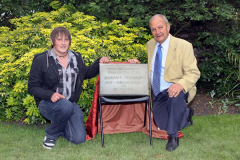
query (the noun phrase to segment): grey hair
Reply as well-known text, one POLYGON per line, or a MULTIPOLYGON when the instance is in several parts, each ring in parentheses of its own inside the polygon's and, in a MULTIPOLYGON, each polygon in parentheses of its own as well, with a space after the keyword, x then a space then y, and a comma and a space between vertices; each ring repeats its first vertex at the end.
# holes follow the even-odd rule
POLYGON ((154 18, 158 17, 161 17, 164 21, 166 24, 167 25, 169 23, 168 20, 164 15, 160 14, 155 14, 157 15, 152 16, 149 21, 149 25, 150 27, 150 23, 154 18))

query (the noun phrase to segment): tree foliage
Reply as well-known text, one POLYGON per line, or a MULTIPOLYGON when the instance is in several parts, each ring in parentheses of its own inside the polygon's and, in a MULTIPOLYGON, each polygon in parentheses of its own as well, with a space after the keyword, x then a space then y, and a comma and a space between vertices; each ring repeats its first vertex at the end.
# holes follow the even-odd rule
POLYGON ((31 15, 37 12, 48 11, 50 11, 51 7, 49 7, 49 2, 52 2, 49 0, 1 0, 0 3, 0 26, 5 26, 12 27, 10 22, 9 21, 9 20, 14 18, 18 18, 22 16, 31 15))
MULTIPOLYGON (((81 53, 85 61, 86 65, 92 64, 98 57, 105 56, 109 57, 111 61, 127 61, 128 59, 138 57, 142 62, 146 62, 146 49, 144 43, 152 36, 147 35, 144 28, 130 28, 120 23, 116 20, 109 23, 97 21, 96 22, 95 17, 86 15, 81 12, 74 12, 74 7, 67 5, 57 10, 49 13, 43 12, 39 12, 32 15, 24 16, 20 18, 15 18, 10 21, 11 23, 17 29, 11 30, 7 27, 0 27, 0 97, 1 103, 6 105, 1 106, 0 110, 4 111, 3 119, 7 119, 8 121, 17 120, 24 120, 25 123, 35 123, 38 121, 45 122, 45 119, 42 118, 39 112, 32 96, 28 94, 27 89, 28 78, 32 61, 34 55, 49 49, 50 44, 50 34, 53 28, 60 26, 68 28, 72 36, 71 50, 81 53)), ((87 117, 92 100, 96 79, 93 79, 84 81, 82 94, 78 103, 82 107, 85 117, 87 117)))
MULTIPOLYGON (((82 11, 87 14, 96 16, 99 20, 104 21, 110 21, 114 19, 121 20, 123 23, 127 23, 132 18, 132 25, 140 27, 148 28, 148 25, 150 17, 156 14, 162 14, 166 15, 172 25, 171 29, 171 33, 175 35, 182 33, 191 32, 193 26, 199 26, 203 27, 208 30, 212 30, 212 22, 226 22, 226 20, 231 20, 234 13, 233 10, 233 6, 225 0, 179 0, 181 1, 173 0, 160 0, 156 1, 152 0, 141 0, 143 1, 135 0, 91 0, 80 3, 76 7, 77 9, 82 11)), ((214 27, 219 27, 215 25, 214 27)))
MULTIPOLYGON (((204 30, 211 31, 221 31, 223 28, 218 24, 225 24, 232 19, 232 16, 239 15, 240 1, 222 0, 140 0, 87 0, 89 1, 81 0, 60 0, 56 1, 48 0, 2 0, 0 8, 1 18, 1 25, 7 24, 7 20, 17 17, 28 15, 38 12, 44 11, 48 12, 54 9, 57 9, 64 5, 72 5, 79 11, 89 15, 95 16, 97 20, 104 22, 110 22, 113 20, 120 20, 123 25, 131 21, 130 25, 137 27, 141 27, 148 28, 148 23, 151 16, 160 13, 166 15, 171 23, 171 33, 174 35, 192 32, 192 27, 203 27, 204 30)), ((196 31, 199 28, 195 28, 196 31)))
MULTIPOLYGON (((202 58, 199 68, 201 72, 201 77, 198 83, 198 88, 203 87, 216 90, 216 96, 222 96, 227 95, 236 98, 239 94, 240 89, 239 74, 240 76, 239 21, 239 16, 240 2, 229 0, 143 0, 60 0, 56 1, 48 0, 0 0, 0 27, 0 48, 0 112, 0 117, 7 117, 8 120, 15 120, 24 119, 26 123, 34 123, 38 120, 44 122, 44 119, 39 114, 32 97, 27 92, 27 81, 33 55, 41 52, 47 49, 50 44, 49 39, 49 35, 52 29, 57 26, 64 26, 69 29, 73 37, 72 50, 80 52, 89 66, 99 56, 110 56, 112 61, 124 61, 130 58, 139 58, 142 62, 146 62, 145 42, 151 38, 149 29, 143 29, 148 28, 150 16, 160 13, 166 15, 171 25, 171 34, 177 36, 194 33, 195 35, 194 39, 188 39, 199 52, 198 56, 202 58)), ((84 89, 79 102, 87 117, 93 94, 93 90, 96 79, 84 81, 84 89)))

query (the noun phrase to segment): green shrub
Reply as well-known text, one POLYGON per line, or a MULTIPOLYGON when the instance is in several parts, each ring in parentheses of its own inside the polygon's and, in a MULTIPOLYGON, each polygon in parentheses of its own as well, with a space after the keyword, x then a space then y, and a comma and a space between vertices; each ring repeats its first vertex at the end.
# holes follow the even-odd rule
POLYGON ((199 81, 199 85, 210 90, 215 90, 217 98, 225 95, 229 95, 229 91, 232 91, 233 88, 238 91, 238 96, 240 87, 239 82, 239 68, 238 63, 231 63, 232 59, 233 59, 240 54, 239 46, 240 42, 240 34, 236 34, 226 35, 214 33, 200 33, 199 39, 203 39, 207 49, 201 54, 206 59, 199 68, 201 72, 201 77, 199 81))
MULTIPOLYGON (((72 36, 72 43, 70 49, 77 52, 81 53, 85 61, 86 65, 91 65, 98 57, 105 56, 109 57, 111 61, 126 61, 131 58, 139 58, 143 63, 147 63, 147 57, 145 45, 141 45, 151 38, 151 35, 147 35, 144 28, 129 28, 115 20, 110 23, 103 23, 95 20, 95 17, 86 15, 80 12, 73 12, 75 9, 70 6, 64 6, 57 11, 53 11, 49 13, 41 12, 35 14, 11 20, 12 25, 14 25, 16 29, 12 30, 6 27, 0 27, 0 57, 1 61, 0 70, 0 99, 1 103, 0 108, 0 120, 6 119, 8 121, 17 120, 22 120, 26 123, 31 124, 39 122, 46 123, 45 119, 40 114, 34 101, 33 96, 29 95, 27 90, 28 78, 31 66, 32 60, 35 54, 48 50, 50 45, 50 34, 53 28, 60 26, 68 28, 72 36)), ((85 119, 87 116, 91 106, 96 78, 84 81, 82 94, 78 103, 82 108, 85 119)))

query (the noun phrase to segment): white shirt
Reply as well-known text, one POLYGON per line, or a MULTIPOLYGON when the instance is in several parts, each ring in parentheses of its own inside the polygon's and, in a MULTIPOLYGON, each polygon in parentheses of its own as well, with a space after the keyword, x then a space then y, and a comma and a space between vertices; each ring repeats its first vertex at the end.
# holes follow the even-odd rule
MULTIPOLYGON (((161 68, 160 85, 160 91, 162 91, 170 87, 173 83, 168 83, 170 82, 165 81, 164 77, 165 65, 168 51, 170 42, 170 33, 168 37, 161 45, 162 47, 161 51, 162 49, 162 64, 161 68)), ((157 44, 156 44, 152 60, 151 69, 151 84, 153 84, 153 79, 154 67, 155 59, 158 48, 159 43, 157 41, 157 44)))

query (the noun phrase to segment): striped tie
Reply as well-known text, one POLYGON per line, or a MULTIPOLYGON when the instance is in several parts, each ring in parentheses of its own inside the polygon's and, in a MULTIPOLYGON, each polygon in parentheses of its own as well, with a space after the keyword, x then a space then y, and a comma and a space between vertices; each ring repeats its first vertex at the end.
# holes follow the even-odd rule
POLYGON ((161 72, 162 56, 162 52, 161 50, 162 46, 160 45, 159 44, 158 49, 156 55, 154 66, 153 80, 152 89, 155 96, 157 96, 160 92, 160 80, 161 72))

